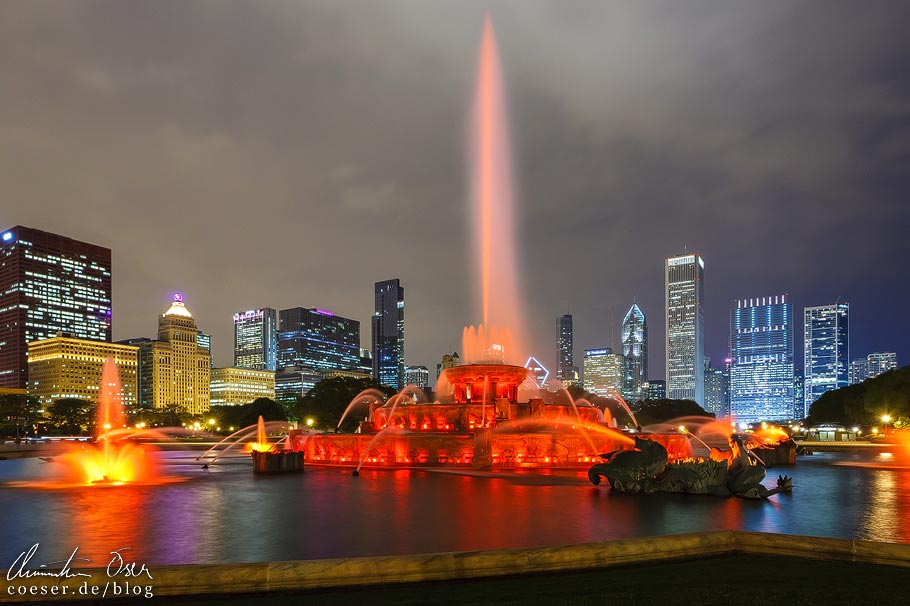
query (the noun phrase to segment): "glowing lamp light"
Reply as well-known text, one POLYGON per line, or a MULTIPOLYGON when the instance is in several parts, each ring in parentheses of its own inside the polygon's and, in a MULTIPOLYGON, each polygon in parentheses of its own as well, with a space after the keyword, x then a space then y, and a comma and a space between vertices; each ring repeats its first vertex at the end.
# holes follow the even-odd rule
POLYGON ((892 420, 891 419, 890 415, 886 414, 884 415, 882 415, 881 419, 883 423, 888 423, 892 420))
POLYGON ((311 417, 306 419, 306 423, 307 427, 312 427, 315 423, 315 419, 314 419, 311 417))
POLYGON ((12 240, 13 236, 12 232, 7 232, 3 233, 2 238, 3 242, 8 242, 12 240))

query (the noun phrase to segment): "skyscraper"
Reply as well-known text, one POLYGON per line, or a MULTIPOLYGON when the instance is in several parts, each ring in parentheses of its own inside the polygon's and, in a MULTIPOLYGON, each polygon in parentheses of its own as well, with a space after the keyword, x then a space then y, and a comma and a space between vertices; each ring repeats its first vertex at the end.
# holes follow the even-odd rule
POLYGON ((176 292, 168 309, 158 319, 158 340, 139 338, 119 342, 139 347, 138 366, 139 406, 160 408, 175 405, 192 414, 202 414, 210 409, 211 353, 197 342, 199 330, 193 317, 183 302, 183 295, 176 292))
POLYGON ((375 283, 375 305, 372 325, 373 377, 381 383, 397 389, 404 387, 404 371, 405 339, 404 316, 405 307, 404 296, 404 288, 400 286, 399 278, 375 283))
POLYGON ((737 300, 730 314, 730 338, 732 365, 730 373, 730 399, 731 413, 738 421, 751 422, 770 420, 787 420, 792 418, 794 409, 794 355, 792 305, 787 300, 787 295, 737 300))
POLYGON ((668 399, 690 399, 702 404, 704 400, 704 315, 702 306, 703 296, 704 262, 699 253, 667 258, 665 264, 666 320, 666 386, 668 399))
POLYGON ((0 233, 0 387, 27 388, 27 343, 55 337, 58 331, 70 332, 75 338, 111 342, 111 250, 106 248, 23 226, 15 226, 0 233))
POLYGON ((359 371, 361 362, 360 353, 360 322, 321 309, 296 307, 279 311, 279 343, 278 364, 279 368, 296 367, 324 371, 359 371))
POLYGON ((633 304, 623 319, 621 327, 622 351, 625 360, 622 395, 627 401, 636 401, 644 398, 641 389, 648 377, 647 346, 648 333, 645 315, 633 299, 633 304))
POLYGON ((804 308, 804 416, 808 415, 811 405, 825 392, 849 385, 849 303, 836 303, 829 305, 804 308))
POLYGON ((557 326, 557 359, 556 378, 566 384, 570 384, 578 380, 578 369, 574 364, 574 342, 573 317, 569 314, 565 314, 558 319, 557 326))
POLYGON ((277 367, 278 341, 278 318, 276 310, 271 308, 261 308, 236 313, 233 315, 234 335, 234 367, 240 368, 275 371, 277 367))

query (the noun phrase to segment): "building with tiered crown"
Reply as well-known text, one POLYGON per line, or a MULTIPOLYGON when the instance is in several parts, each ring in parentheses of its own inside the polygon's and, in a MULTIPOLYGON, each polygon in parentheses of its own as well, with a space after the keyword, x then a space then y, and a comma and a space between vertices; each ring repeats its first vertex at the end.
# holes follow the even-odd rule
POLYGON ((176 293, 168 309, 158 318, 158 340, 134 339, 125 342, 139 347, 139 404, 144 407, 162 408, 175 405, 192 414, 200 414, 208 412, 210 405, 211 353, 197 342, 199 331, 191 313, 184 304, 182 294, 176 293))

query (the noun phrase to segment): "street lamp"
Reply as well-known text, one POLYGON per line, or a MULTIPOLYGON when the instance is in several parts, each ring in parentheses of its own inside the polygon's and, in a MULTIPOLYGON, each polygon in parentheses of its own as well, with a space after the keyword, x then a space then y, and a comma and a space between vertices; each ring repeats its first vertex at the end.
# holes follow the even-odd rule
POLYGON ((217 421, 213 418, 208 419, 208 423, 210 427, 210 432, 214 437, 214 429, 216 422, 217 421))
POLYGON ((312 428, 315 423, 315 419, 311 417, 308 417, 306 420, 306 424, 308 428, 312 428))

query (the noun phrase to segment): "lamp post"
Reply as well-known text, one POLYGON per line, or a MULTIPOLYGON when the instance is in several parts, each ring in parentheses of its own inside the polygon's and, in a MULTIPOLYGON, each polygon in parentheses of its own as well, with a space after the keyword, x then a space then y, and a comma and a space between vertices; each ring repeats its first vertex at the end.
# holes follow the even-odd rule
POLYGON ((210 418, 208 421, 209 426, 211 435, 214 437, 215 433, 215 429, 216 421, 214 418, 210 418))

